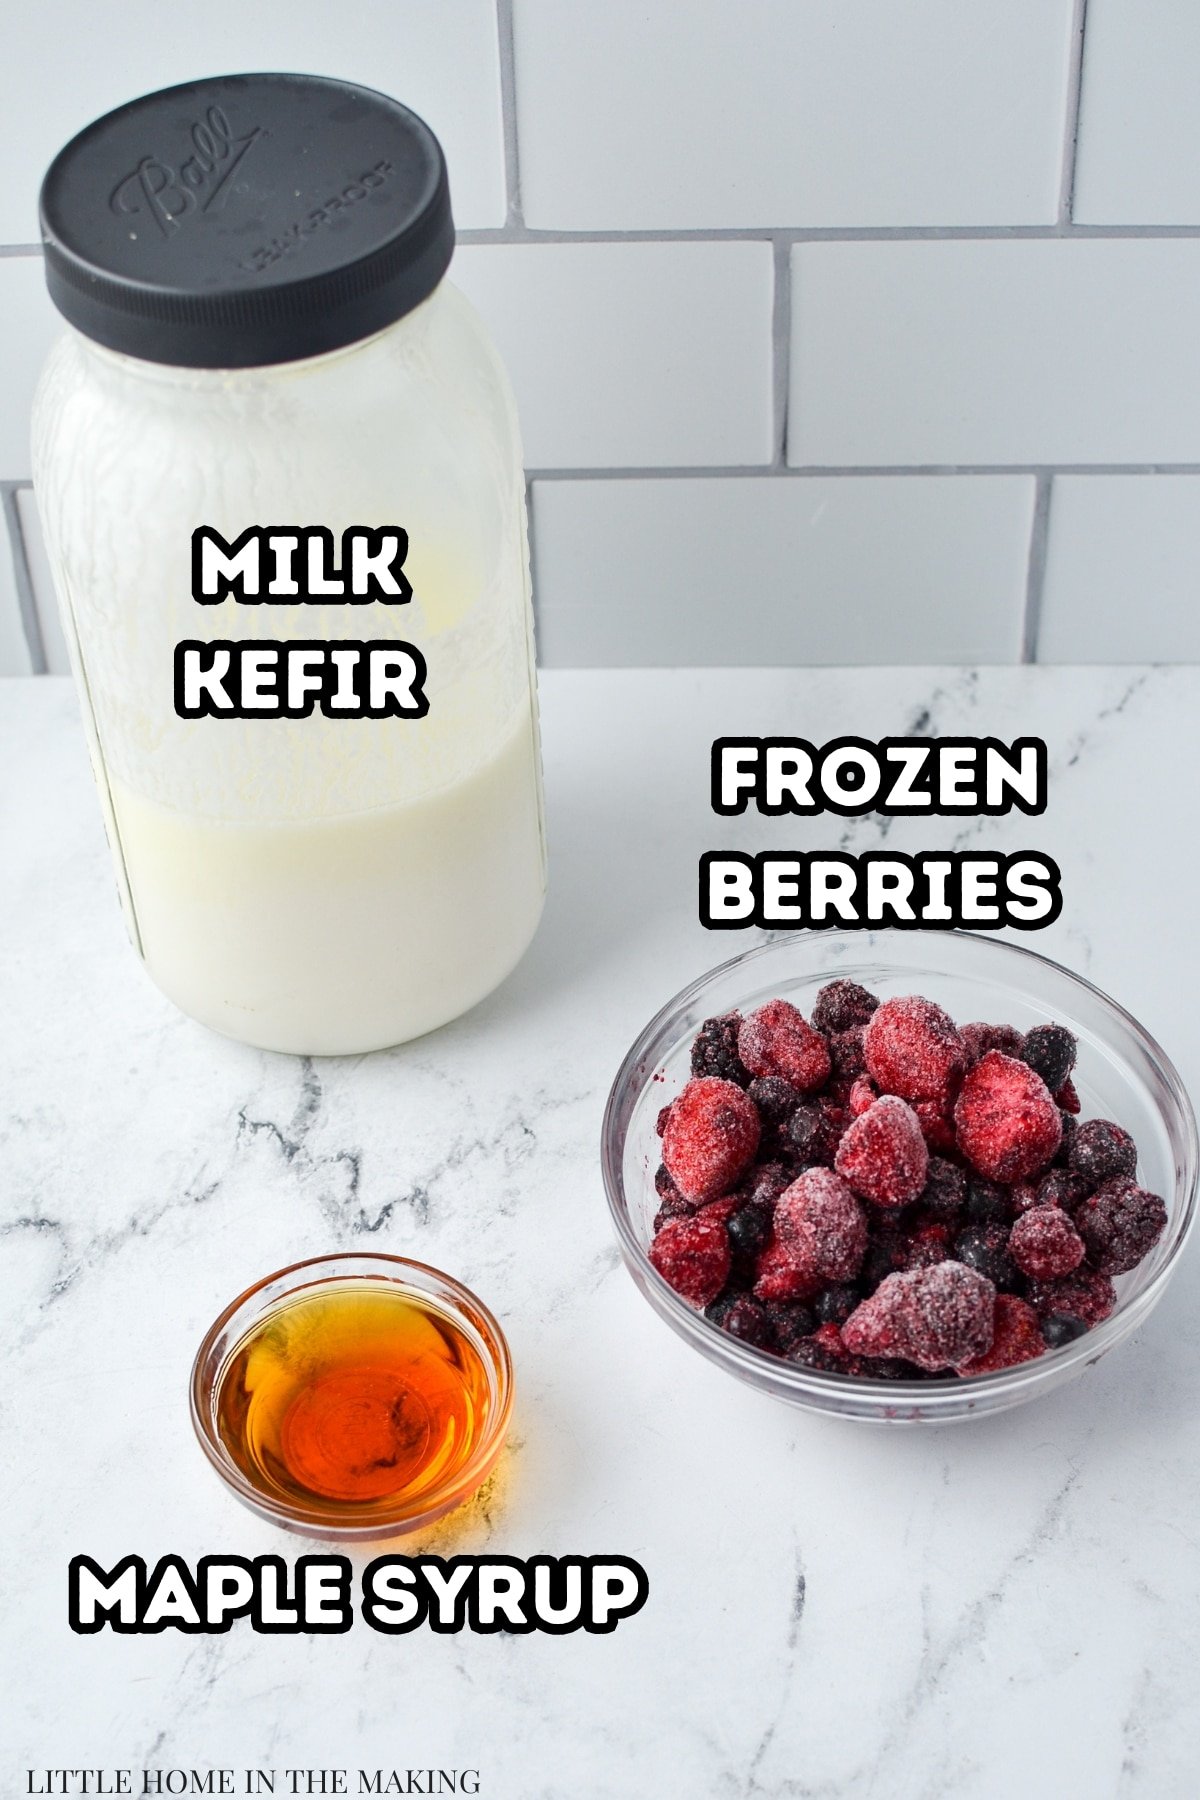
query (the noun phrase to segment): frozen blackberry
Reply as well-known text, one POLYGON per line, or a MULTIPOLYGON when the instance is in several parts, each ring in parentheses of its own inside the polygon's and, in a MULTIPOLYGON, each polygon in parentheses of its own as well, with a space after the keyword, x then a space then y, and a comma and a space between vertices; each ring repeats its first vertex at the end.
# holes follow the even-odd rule
POLYGON ((709 1018, 703 1022, 692 1045, 691 1058, 691 1071, 694 1077, 715 1076, 732 1081, 742 1087, 748 1087, 752 1076, 739 1059, 737 1048, 737 1037, 742 1022, 740 1014, 733 1012, 726 1015, 709 1018))
POLYGON ((1075 1227, 1084 1243, 1091 1265, 1102 1275, 1111 1276, 1127 1272, 1140 1263, 1161 1237, 1167 1222, 1167 1210, 1161 1198, 1141 1188, 1128 1177, 1116 1177, 1105 1182, 1073 1211, 1075 1227))
POLYGON ((1052 1095, 1056 1095, 1071 1076, 1077 1053, 1077 1041, 1072 1033, 1060 1025, 1044 1024, 1032 1028, 1025 1036, 1016 1055, 1040 1076, 1052 1095))
POLYGON ((1087 1197, 1091 1190, 1090 1184, 1076 1172, 1060 1168, 1052 1168, 1039 1182, 1036 1189, 1036 1205, 1058 1206, 1064 1210, 1071 1210, 1087 1197))
POLYGON ((1084 1177, 1095 1187, 1114 1177, 1132 1177, 1136 1174, 1137 1156, 1136 1146, 1130 1134, 1114 1122, 1106 1119, 1092 1119, 1078 1126, 1074 1132, 1069 1155, 1069 1166, 1084 1177))
POLYGON ((1042 1336, 1048 1348, 1055 1349, 1074 1341, 1087 1332, 1088 1326, 1084 1320, 1073 1314, 1049 1314, 1041 1323, 1042 1336))
POLYGON ((860 1026, 850 1030, 832 1035, 828 1040, 831 1062, 832 1080, 847 1092, 852 1084, 865 1073, 864 1029, 860 1026))
POLYGON ((865 1026, 879 1005, 878 998, 860 985, 848 979, 838 979, 822 987, 815 1000, 812 1012, 812 1022, 817 1029, 831 1036, 850 1031, 857 1027, 865 1026))
POLYGON ((819 1325, 842 1325, 863 1297, 856 1285, 849 1283, 842 1283, 829 1286, 816 1296, 813 1306, 819 1325))
POLYGON ((1009 1290, 1018 1282, 1018 1271, 1007 1249, 1008 1232, 1004 1224, 970 1225, 960 1232, 954 1241, 954 1258, 992 1282, 997 1289, 1009 1290))
POLYGON ((800 1100, 800 1094, 783 1078, 775 1076, 762 1076, 753 1078, 747 1090, 749 1096, 757 1107, 765 1122, 776 1125, 785 1121, 795 1109, 800 1100))
POLYGON ((775 1301, 764 1304, 763 1310, 771 1328, 779 1353, 784 1355, 802 1338, 810 1336, 816 1329, 818 1321, 811 1305, 798 1302, 775 1301))
POLYGON ((966 1182, 964 1217, 968 1224, 977 1225, 996 1223, 1006 1223, 1011 1219, 1012 1205, 1009 1190, 1000 1184, 973 1175, 966 1182))
POLYGON ((926 1184, 918 1200, 918 1206, 931 1218, 943 1223, 954 1223, 963 1211, 966 1197, 966 1180, 963 1170, 942 1157, 930 1156, 926 1184))

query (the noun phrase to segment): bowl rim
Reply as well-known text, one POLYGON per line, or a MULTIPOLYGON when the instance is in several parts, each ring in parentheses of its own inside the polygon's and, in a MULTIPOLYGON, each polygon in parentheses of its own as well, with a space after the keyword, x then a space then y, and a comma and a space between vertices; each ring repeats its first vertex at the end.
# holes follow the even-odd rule
MULTIPOLYGON (((929 1407, 935 1421, 942 1403, 960 1396, 969 1409, 971 1394, 985 1394, 998 1403, 1054 1373, 1095 1360, 1124 1336, 1133 1306, 1144 1317, 1161 1296, 1196 1223, 1200 1144, 1195 1109, 1174 1063, 1156 1039, 1136 1017, 1098 985, 1053 958, 1008 939, 962 929, 905 929, 901 935, 909 942, 929 943, 933 955, 939 940, 967 941, 989 954, 1047 968, 1100 1003, 1124 1026, 1155 1066, 1175 1104, 1183 1130, 1183 1166, 1175 1187, 1184 1189, 1179 1224, 1163 1264, 1127 1305, 1119 1299, 1111 1316, 1072 1342, 1008 1369, 966 1376, 949 1375, 917 1380, 884 1380, 807 1368, 729 1336, 679 1296, 654 1267, 635 1232, 625 1199, 622 1163, 625 1135, 618 1146, 617 1112, 641 1062, 662 1025, 723 976, 804 941, 843 941, 849 951, 885 944, 894 928, 816 931, 776 936, 715 964, 672 995, 639 1032, 620 1063, 607 1097, 601 1128, 601 1167, 610 1216, 621 1251, 638 1285, 677 1332, 708 1357, 762 1387, 797 1398, 853 1395, 896 1415, 929 1407)), ((887 960, 882 947, 875 960, 887 960)), ((845 973, 853 975, 851 956, 845 973)))
POLYGON ((225 1306, 206 1331, 194 1356, 189 1381, 190 1417, 202 1451, 227 1487, 250 1509, 282 1526, 330 1541, 363 1541, 415 1531, 443 1516, 475 1493, 496 1464, 507 1433, 514 1399, 514 1368, 508 1339, 492 1311, 470 1288, 434 1265, 383 1251, 335 1251, 290 1263, 257 1280, 225 1306), (417 1507, 348 1508, 341 1517, 279 1497, 250 1480, 229 1455, 215 1427, 214 1404, 232 1357, 247 1333, 240 1333, 223 1354, 210 1375, 207 1367, 221 1333, 245 1304, 278 1281, 288 1284, 264 1306, 259 1319, 299 1294, 350 1280, 381 1280, 408 1291, 436 1311, 447 1312, 467 1325, 487 1366, 495 1392, 487 1424, 468 1463, 421 1498, 417 1507), (404 1277, 408 1273, 431 1278, 442 1292, 437 1295, 404 1277), (354 1264, 357 1268, 338 1274, 335 1265, 354 1264))

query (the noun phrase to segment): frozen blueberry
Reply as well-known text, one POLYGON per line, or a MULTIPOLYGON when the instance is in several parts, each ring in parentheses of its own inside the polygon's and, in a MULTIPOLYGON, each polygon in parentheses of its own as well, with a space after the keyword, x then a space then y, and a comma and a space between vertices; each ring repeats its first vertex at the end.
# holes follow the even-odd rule
POLYGON ((719 1321, 721 1328, 734 1337, 760 1348, 773 1347, 774 1335, 764 1307, 748 1295, 737 1295, 724 1311, 719 1321))
POLYGON ((1060 1025, 1044 1024, 1032 1028, 1024 1038, 1017 1056, 1041 1077, 1051 1094, 1057 1094, 1069 1078, 1074 1067, 1077 1050, 1077 1041, 1072 1033, 1060 1025))
POLYGON ((770 1239, 772 1227, 770 1209, 752 1200, 743 1206, 731 1216, 727 1224, 728 1235, 735 1254, 742 1253, 755 1258, 770 1239))
POLYGON ((1018 1272, 1007 1250, 1008 1231, 1002 1224, 970 1225, 959 1233, 954 1243, 954 1257, 985 1277, 999 1289, 1011 1289, 1018 1280, 1018 1272))
POLYGON ((813 1304, 819 1324, 841 1325, 855 1308, 863 1296, 853 1283, 833 1284, 818 1294, 813 1304))
POLYGON ((1051 1314, 1042 1320, 1042 1336, 1048 1348, 1057 1348, 1076 1340, 1087 1332, 1088 1326, 1084 1320, 1076 1316, 1068 1314, 1051 1314))

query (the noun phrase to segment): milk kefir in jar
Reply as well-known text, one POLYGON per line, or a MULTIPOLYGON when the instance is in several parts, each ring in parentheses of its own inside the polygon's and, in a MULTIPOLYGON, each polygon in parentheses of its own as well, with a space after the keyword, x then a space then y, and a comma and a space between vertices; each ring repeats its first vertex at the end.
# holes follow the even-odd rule
POLYGON ((252 75, 201 81, 140 99, 92 124, 57 156, 42 188, 42 224, 50 295, 70 327, 49 356, 34 412, 35 483, 129 931, 155 982, 189 1015, 256 1046, 301 1053, 359 1052, 413 1038, 464 1012, 499 984, 529 944, 543 904, 544 852, 523 475, 514 407, 505 375, 480 321, 445 277, 454 241, 445 165, 435 137, 409 110, 367 89, 309 77, 252 75), (340 645, 404 646, 420 658, 424 716, 345 716, 315 700, 306 716, 285 716, 261 690, 204 716, 181 716, 174 675, 179 646, 246 645, 285 657, 308 644, 314 665, 340 645), (298 539, 283 571, 303 598, 265 589, 277 562, 263 547, 260 592, 196 599, 193 535, 205 526, 233 553, 249 527, 298 539), (399 569, 412 598, 373 588, 368 598, 330 595, 351 530, 408 535, 399 569), (304 531, 327 531, 331 557, 310 583, 304 531))

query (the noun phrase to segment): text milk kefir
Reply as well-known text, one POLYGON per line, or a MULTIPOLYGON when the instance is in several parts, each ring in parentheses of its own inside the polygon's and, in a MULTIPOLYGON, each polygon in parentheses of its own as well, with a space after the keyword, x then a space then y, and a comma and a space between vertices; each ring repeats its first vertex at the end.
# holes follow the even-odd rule
POLYGON ((365 90, 301 77, 247 76, 202 82, 137 102, 91 127, 55 160, 42 193, 50 293, 72 326, 50 355, 35 407, 35 482, 129 930, 155 981, 182 1009, 222 1032, 263 1047, 306 1053, 360 1052, 424 1033, 474 1005, 510 971, 530 941, 543 904, 544 854, 523 480, 513 404, 502 369, 474 312, 443 276, 453 241, 442 156, 430 132, 405 109, 365 90), (424 662, 424 717, 246 714, 181 717, 173 677, 177 646, 243 645, 405 645, 424 662), (248 526, 277 531, 368 527, 408 534, 403 568, 412 599, 193 595, 192 536, 203 525, 232 547, 248 526))

